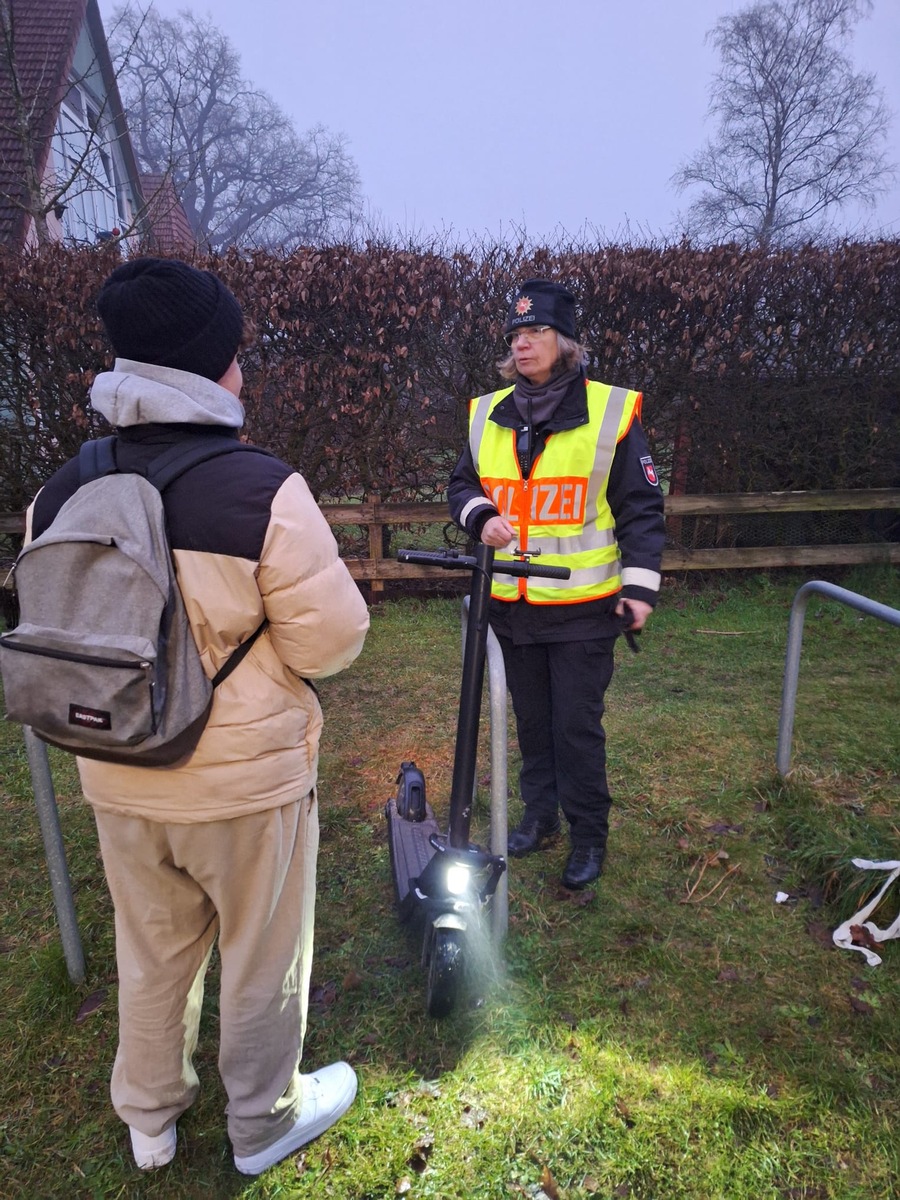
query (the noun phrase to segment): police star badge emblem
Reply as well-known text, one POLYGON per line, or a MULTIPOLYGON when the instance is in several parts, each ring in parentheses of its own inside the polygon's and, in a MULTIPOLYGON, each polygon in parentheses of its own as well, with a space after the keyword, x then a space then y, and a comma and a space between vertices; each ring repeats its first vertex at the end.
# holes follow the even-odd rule
POLYGON ((533 302, 527 295, 521 295, 516 302, 515 309, 517 315, 522 316, 528 313, 532 307, 533 302))

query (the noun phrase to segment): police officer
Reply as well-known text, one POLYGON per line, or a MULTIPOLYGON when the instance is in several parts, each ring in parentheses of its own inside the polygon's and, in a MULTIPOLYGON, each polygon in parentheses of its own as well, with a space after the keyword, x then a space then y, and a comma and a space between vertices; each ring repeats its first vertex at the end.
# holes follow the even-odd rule
POLYGON ((489 620, 502 648, 522 759, 520 789, 525 811, 508 840, 509 855, 519 857, 535 852, 560 831, 560 808, 568 824, 572 847, 561 879, 564 887, 581 890, 599 877, 605 858, 611 800, 606 779, 604 696, 612 676, 614 639, 625 630, 641 631, 657 600, 664 538, 663 496, 640 420, 642 396, 636 391, 586 379, 586 352, 576 335, 574 296, 564 286, 548 280, 530 279, 515 293, 503 332, 509 353, 497 366, 508 386, 474 399, 470 405, 468 442, 451 476, 448 497, 452 517, 470 536, 496 548, 498 565, 516 549, 539 555, 538 563, 571 568, 568 580, 519 579, 494 570, 489 620))

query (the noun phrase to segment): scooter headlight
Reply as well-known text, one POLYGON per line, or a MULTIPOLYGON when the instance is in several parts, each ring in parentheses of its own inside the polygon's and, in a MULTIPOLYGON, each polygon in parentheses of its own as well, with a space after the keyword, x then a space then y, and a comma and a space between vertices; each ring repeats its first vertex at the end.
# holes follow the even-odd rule
POLYGON ((471 881, 471 873, 469 867, 460 863, 452 863, 447 867, 446 878, 446 884, 448 892, 453 895, 462 895, 469 889, 471 881))

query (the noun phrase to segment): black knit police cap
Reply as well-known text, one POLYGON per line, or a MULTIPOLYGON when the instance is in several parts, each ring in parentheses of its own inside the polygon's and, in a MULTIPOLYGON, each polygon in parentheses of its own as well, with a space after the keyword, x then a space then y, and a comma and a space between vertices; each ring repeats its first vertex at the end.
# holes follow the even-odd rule
POLYGON ((96 304, 117 357, 191 372, 217 382, 223 377, 236 354, 243 335, 243 319, 240 305, 231 291, 211 272, 200 270, 178 260, 144 257, 127 261, 115 269, 103 284, 96 304))
POLYGON ((572 293, 560 284, 541 279, 530 279, 523 283, 514 297, 510 306, 504 331, 505 335, 521 327, 541 325, 549 325, 571 339, 576 339, 575 312, 575 299, 572 293))

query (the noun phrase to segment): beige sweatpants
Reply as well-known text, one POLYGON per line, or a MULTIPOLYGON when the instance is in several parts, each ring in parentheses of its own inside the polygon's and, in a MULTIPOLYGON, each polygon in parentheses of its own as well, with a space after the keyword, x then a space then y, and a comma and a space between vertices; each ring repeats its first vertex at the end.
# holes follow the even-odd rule
POLYGON ((316 790, 302 799, 276 809, 229 820, 191 824, 167 824, 95 810, 105 872, 114 904, 119 988, 119 1044, 111 1081, 111 1101, 122 1120, 149 1136, 158 1136, 191 1105, 200 1087, 192 1061, 197 1042, 205 973, 217 933, 221 963, 219 1018, 219 1069, 228 1098, 228 1132, 236 1155, 253 1155, 276 1141, 296 1120, 302 1100, 299 1065, 306 1020, 313 943, 318 823, 316 790))

